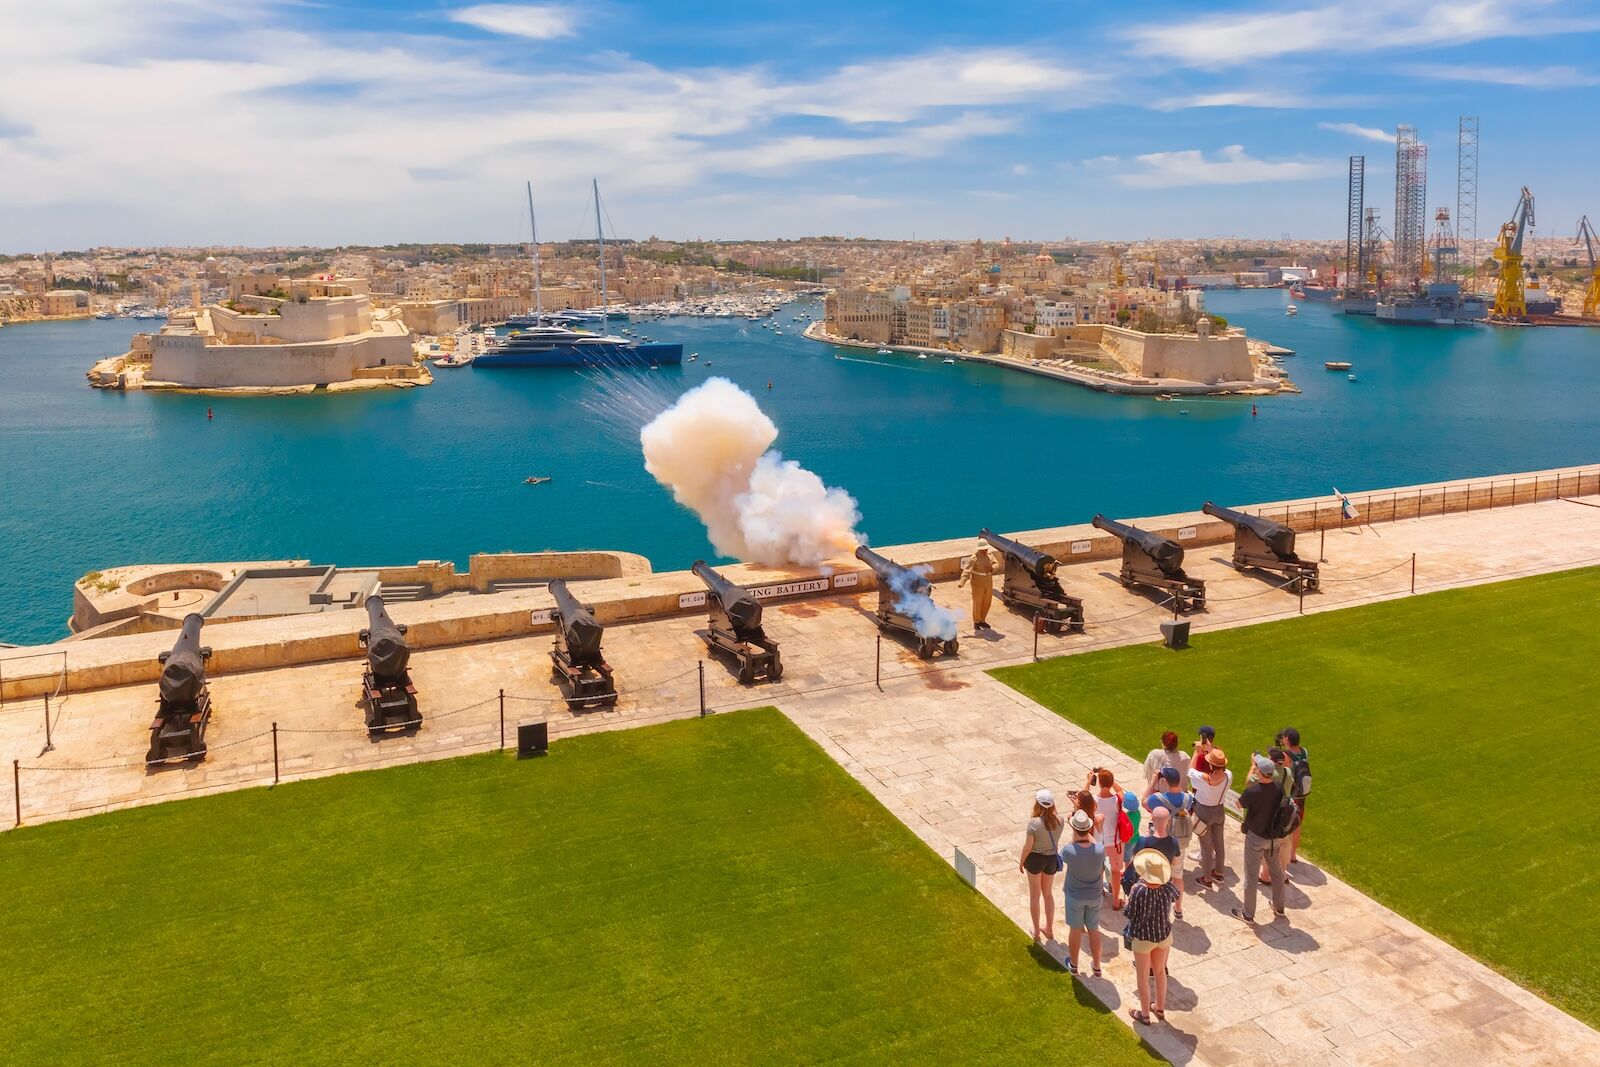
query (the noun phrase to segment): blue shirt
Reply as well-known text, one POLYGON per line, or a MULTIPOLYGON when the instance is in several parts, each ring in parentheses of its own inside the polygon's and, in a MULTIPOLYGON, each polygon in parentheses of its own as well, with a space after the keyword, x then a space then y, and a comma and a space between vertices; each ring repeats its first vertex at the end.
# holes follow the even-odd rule
POLYGON ((1065 865, 1064 891, 1066 899, 1082 901, 1098 900, 1102 895, 1103 874, 1106 852, 1105 845, 1096 842, 1088 844, 1071 842, 1062 848, 1061 855, 1065 865))
POLYGON ((1193 799, 1189 794, 1181 790, 1159 792, 1151 795, 1147 802, 1149 809, 1153 811, 1160 807, 1164 807, 1174 812, 1186 811, 1191 809, 1193 805, 1193 799))

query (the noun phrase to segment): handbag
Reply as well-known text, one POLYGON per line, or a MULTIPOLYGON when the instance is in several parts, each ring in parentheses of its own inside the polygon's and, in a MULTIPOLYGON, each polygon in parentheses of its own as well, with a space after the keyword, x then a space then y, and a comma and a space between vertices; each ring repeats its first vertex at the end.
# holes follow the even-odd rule
POLYGON ((1134 887, 1133 891, 1129 894, 1128 899, 1124 906, 1124 914, 1127 916, 1122 934, 1123 945, 1125 950, 1132 951, 1134 939, 1132 927, 1131 905, 1136 897, 1144 891, 1144 885, 1140 883, 1134 887))

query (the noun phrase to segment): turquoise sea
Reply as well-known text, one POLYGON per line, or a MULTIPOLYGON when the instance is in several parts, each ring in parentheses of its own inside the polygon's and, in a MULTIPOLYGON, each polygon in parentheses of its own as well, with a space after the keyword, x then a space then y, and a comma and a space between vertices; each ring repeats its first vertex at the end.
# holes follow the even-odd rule
MULTIPOLYGON (((1285 291, 1208 293, 1208 308, 1300 353, 1286 362, 1304 395, 1250 400, 1198 399, 1168 403, 1112 396, 992 368, 836 349, 803 339, 785 311, 782 336, 741 320, 688 319, 649 323, 643 331, 701 353, 699 362, 648 374, 656 387, 676 392, 717 373, 750 389, 780 428, 779 448, 859 499, 867 535, 880 544, 1085 521, 1097 511, 1128 517, 1196 508, 1204 501, 1245 502, 1600 461, 1600 331, 1394 328, 1307 303, 1297 318, 1284 317, 1285 291), (1353 361, 1360 382, 1321 369, 1330 357, 1353 361)), ((26 644, 64 637, 73 579, 90 570, 137 562, 302 558, 347 565, 466 559, 472 551, 613 548, 642 552, 659 569, 681 568, 710 551, 700 525, 644 472, 636 443, 603 429, 588 406, 600 388, 581 373, 553 370, 443 370, 430 388, 345 395, 245 399, 91 391, 82 375, 93 359, 122 351, 140 323, 118 320, 5 326, 0 340, 0 640, 26 644), (527 475, 553 475, 547 485, 524 486, 527 475)))

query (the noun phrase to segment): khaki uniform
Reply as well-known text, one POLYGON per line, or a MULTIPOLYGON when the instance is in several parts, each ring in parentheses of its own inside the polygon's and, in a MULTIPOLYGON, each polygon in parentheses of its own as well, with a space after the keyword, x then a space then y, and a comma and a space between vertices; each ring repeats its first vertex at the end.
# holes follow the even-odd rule
POLYGON ((974 625, 985 622, 990 609, 993 596, 993 582, 995 573, 1002 565, 986 547, 973 553, 963 566, 960 585, 971 583, 972 601, 972 616, 974 625))

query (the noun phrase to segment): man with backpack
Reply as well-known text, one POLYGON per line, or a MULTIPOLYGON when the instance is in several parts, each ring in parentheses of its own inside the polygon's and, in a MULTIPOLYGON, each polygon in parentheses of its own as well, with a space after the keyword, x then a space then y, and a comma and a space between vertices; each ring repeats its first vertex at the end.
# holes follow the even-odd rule
POLYGON ((1143 798, 1143 806, 1152 814, 1158 810, 1170 812, 1168 833, 1178 844, 1178 854, 1172 861, 1172 884, 1176 886, 1180 895, 1178 910, 1181 919, 1184 864, 1197 822, 1194 797, 1182 788, 1183 777, 1174 767, 1162 767, 1152 778, 1143 798))
POLYGON ((1300 732, 1295 728, 1289 727, 1282 730, 1277 740, 1278 746, 1284 750, 1288 758, 1292 783, 1291 794, 1299 813, 1299 820, 1290 839, 1288 856, 1285 866, 1297 862, 1298 846, 1306 808, 1306 798, 1311 788, 1312 780, 1308 753, 1300 744, 1300 732))
POLYGON ((1250 782, 1240 794, 1239 805, 1244 814, 1243 823, 1245 846, 1243 907, 1230 909, 1233 916, 1247 923, 1254 923, 1258 881, 1248 876, 1265 866, 1271 876, 1271 905, 1275 918, 1284 916, 1285 883, 1283 861, 1286 851, 1286 840, 1298 824, 1298 814, 1291 797, 1277 782, 1278 770, 1269 757, 1258 754, 1252 764, 1250 782))

